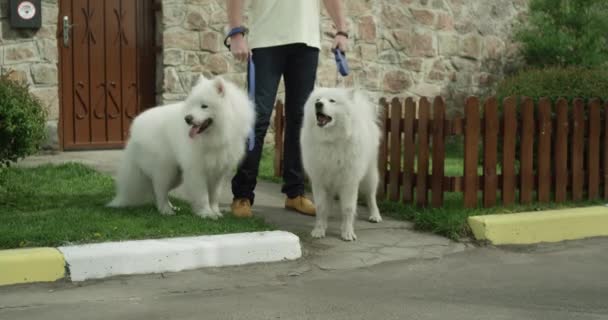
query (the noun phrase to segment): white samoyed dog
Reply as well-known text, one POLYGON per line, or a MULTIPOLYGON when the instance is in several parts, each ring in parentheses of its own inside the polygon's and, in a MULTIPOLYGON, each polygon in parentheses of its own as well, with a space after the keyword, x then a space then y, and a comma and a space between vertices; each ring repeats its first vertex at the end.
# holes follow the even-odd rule
POLYGON ((255 113, 252 103, 245 92, 232 83, 219 77, 208 79, 201 75, 185 101, 148 109, 135 118, 130 129, 130 134, 116 181, 117 195, 107 206, 112 207, 134 206, 155 201, 159 213, 166 215, 173 215, 176 209, 169 201, 169 192, 183 182, 193 212, 200 217, 215 219, 222 217, 218 202, 222 184, 242 159, 246 150, 245 142, 255 122, 255 113))
POLYGON ((370 212, 369 222, 378 222, 382 220, 376 201, 376 195, 379 178, 378 161, 378 150, 381 137, 378 109, 364 93, 351 89, 327 88, 317 88, 312 92, 305 105, 303 127, 301 133, 301 142, 303 166, 310 179, 317 211, 315 226, 311 234, 315 238, 325 237, 328 215, 333 210, 339 211, 342 217, 341 236, 346 241, 356 240, 354 225, 356 215, 358 194, 364 195, 370 212))

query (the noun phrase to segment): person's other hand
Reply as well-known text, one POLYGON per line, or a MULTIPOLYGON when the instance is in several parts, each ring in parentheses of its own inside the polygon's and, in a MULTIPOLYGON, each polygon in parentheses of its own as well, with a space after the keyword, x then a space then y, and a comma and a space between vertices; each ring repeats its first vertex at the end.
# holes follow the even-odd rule
POLYGON ((338 49, 342 52, 346 52, 348 48, 348 38, 343 35, 337 35, 334 37, 334 41, 332 46, 332 50, 334 50, 338 49))
POLYGON ((252 52, 249 49, 247 41, 242 34, 237 34, 232 36, 230 40, 230 49, 233 55, 238 61, 242 62, 247 61, 252 52))

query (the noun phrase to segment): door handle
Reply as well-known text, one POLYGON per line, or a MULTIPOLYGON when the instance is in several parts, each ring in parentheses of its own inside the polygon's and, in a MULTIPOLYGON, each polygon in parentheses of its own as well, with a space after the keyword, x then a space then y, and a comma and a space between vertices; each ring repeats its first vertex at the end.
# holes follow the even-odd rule
POLYGON ((73 25, 69 23, 69 18, 68 16, 64 16, 63 19, 63 39, 64 45, 65 47, 69 47, 70 39, 70 30, 73 26, 73 25))

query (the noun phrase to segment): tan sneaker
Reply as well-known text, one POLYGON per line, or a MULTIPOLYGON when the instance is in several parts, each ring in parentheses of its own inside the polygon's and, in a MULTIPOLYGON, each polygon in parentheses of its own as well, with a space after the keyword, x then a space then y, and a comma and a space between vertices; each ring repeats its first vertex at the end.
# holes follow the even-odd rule
POLYGON ((246 198, 240 198, 233 200, 231 207, 232 212, 235 217, 244 218, 252 217, 252 213, 250 200, 246 198))
POLYGON ((316 216, 316 211, 314 203, 310 200, 303 196, 298 196, 294 198, 287 198, 285 204, 285 208, 288 209, 293 210, 306 215, 312 216, 316 216))

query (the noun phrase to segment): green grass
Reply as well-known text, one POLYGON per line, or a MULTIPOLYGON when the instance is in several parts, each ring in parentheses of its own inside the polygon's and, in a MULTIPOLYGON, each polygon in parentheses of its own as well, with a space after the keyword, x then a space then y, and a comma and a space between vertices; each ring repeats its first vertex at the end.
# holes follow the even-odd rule
POLYGON ((274 172, 274 147, 270 146, 269 148, 268 146, 263 148, 262 159, 260 163, 259 171, 258 175, 259 179, 276 183, 282 183, 282 177, 275 177, 274 172))
MULTIPOLYGON (((471 216, 497 214, 504 214, 529 211, 537 211, 578 207, 603 204, 602 200, 556 203, 551 202, 547 203, 516 204, 509 206, 498 205, 494 207, 469 209, 463 207, 463 193, 447 192, 444 196, 444 205, 440 208, 424 208, 387 201, 379 203, 380 210, 385 214, 400 219, 412 221, 416 229, 435 233, 453 239, 458 239, 471 234, 466 219, 471 216)), ((464 163, 464 142, 462 137, 456 137, 446 143, 446 156, 444 170, 446 176, 462 176, 464 163)), ((483 166, 478 165, 478 173, 483 175, 483 166)), ((497 174, 501 174, 501 168, 497 167, 497 174)), ((482 196, 479 192, 479 204, 482 200, 482 196)), ((518 195, 516 192, 516 200, 518 195)))
MULTIPOLYGON (((463 193, 458 193, 449 192, 444 194, 444 205, 440 208, 421 208, 414 205, 407 205, 397 202, 383 201, 378 204, 382 214, 398 219, 412 221, 416 229, 437 234, 456 240, 466 236, 470 236, 470 231, 467 222, 469 216, 496 214, 505 214, 519 212, 569 208, 603 204, 604 200, 591 201, 556 203, 533 203, 525 205, 518 204, 511 206, 498 206, 490 208, 484 208, 468 209, 463 207, 463 193)), ((446 146, 446 156, 444 170, 446 176, 463 176, 464 152, 462 139, 452 139, 446 146)), ((263 155, 260 168, 260 178, 272 181, 277 181, 273 176, 273 148, 268 148, 263 155), (272 176, 272 180, 265 178, 272 176)), ((479 173, 483 173, 483 169, 480 165, 478 169, 479 173)), ((481 192, 479 200, 481 201, 481 192)))
MULTIPOLYGON (((445 145, 445 156, 446 156, 444 164, 444 175, 449 176, 463 176, 464 158, 464 142, 462 137, 453 137, 447 141, 445 145)), ((429 170, 432 170, 432 153, 429 168, 429 170)), ((483 168, 480 166, 478 166, 478 171, 482 172, 483 168)))
POLYGON ((33 168, 16 168, 0 169, 0 248, 9 248, 51 246, 119 240, 219 234, 268 230, 273 229, 260 218, 239 219, 226 214, 224 218, 214 221, 206 220, 192 214, 189 205, 179 200, 171 200, 181 209, 176 216, 161 216, 152 205, 129 209, 112 209, 103 207, 113 197, 114 187, 111 177, 79 164, 67 164, 57 166, 49 165, 33 168))
POLYGON ((504 206, 499 206, 488 208, 480 208, 470 209, 462 207, 463 197, 461 193, 444 193, 444 205, 440 208, 421 208, 414 205, 406 205, 401 203, 386 201, 379 202, 379 208, 382 214, 388 216, 398 219, 412 221, 416 230, 426 231, 441 235, 456 240, 471 235, 467 222, 467 218, 471 216, 497 214, 505 214, 529 211, 536 211, 571 208, 603 204, 605 202, 600 200, 592 201, 553 203, 541 203, 519 204, 506 207, 504 206))

